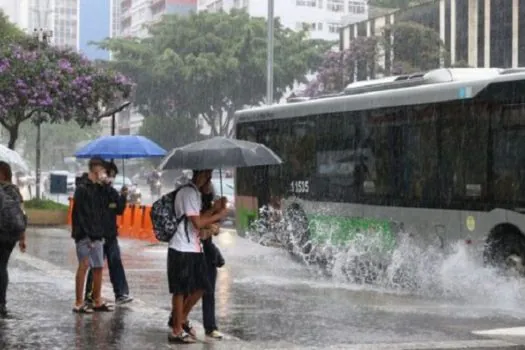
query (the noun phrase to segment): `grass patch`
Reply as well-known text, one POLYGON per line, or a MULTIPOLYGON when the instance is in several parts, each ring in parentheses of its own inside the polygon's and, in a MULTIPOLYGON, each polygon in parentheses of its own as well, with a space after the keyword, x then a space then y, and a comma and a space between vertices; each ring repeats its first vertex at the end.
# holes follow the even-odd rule
POLYGON ((69 206, 46 199, 32 199, 24 202, 24 206, 27 210, 28 209, 54 210, 67 211, 69 206))

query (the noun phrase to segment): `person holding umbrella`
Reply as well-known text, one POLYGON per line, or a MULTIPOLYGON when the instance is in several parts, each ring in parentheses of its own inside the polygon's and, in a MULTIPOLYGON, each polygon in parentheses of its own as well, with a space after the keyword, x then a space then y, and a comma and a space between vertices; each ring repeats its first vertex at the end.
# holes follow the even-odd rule
POLYGON ((183 343, 195 343, 195 334, 188 320, 188 316, 196 303, 200 300, 204 292, 211 289, 210 283, 207 276, 207 267, 200 240, 202 238, 201 230, 219 221, 228 215, 225 200, 216 201, 213 206, 213 211, 201 214, 202 202, 200 189, 210 181, 212 176, 212 170, 194 170, 192 180, 187 186, 183 186, 176 195, 174 205, 175 214, 177 218, 185 217, 178 226, 177 230, 169 242, 168 257, 168 278, 169 290, 172 295, 172 304, 173 322, 172 331, 169 336, 170 342, 183 343))

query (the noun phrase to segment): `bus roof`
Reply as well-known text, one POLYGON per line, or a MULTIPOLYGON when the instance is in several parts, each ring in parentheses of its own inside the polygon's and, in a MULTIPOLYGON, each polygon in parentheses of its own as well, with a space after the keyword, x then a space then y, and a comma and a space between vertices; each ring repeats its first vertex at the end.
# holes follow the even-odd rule
POLYGON ((418 74, 385 78, 363 82, 357 82, 346 87, 344 92, 337 96, 329 96, 325 98, 316 98, 306 101, 247 109, 236 112, 236 120, 241 123, 250 121, 298 117, 319 114, 366 110, 380 108, 441 102, 474 98, 490 84, 499 82, 525 80, 525 68, 504 69, 496 68, 444 68, 430 71, 424 74, 418 74))

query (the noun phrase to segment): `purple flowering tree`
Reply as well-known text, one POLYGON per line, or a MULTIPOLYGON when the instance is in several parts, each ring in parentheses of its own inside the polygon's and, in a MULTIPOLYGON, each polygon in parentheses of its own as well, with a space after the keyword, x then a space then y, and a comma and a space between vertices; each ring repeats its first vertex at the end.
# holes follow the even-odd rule
POLYGON ((9 133, 8 147, 13 149, 18 138, 19 128, 22 123, 29 121, 36 123, 57 123, 74 120, 81 126, 89 125, 98 122, 103 111, 118 99, 126 98, 131 94, 132 84, 126 77, 118 73, 98 67, 77 53, 67 50, 63 50, 47 45, 40 50, 36 50, 26 45, 10 45, 0 49, 0 123, 9 133))
POLYGON ((309 83, 305 91, 305 95, 312 97, 322 94, 339 93, 350 83, 356 80, 364 80, 374 77, 377 69, 377 64, 379 53, 379 43, 377 38, 373 37, 359 37, 353 40, 349 49, 342 51, 335 51, 331 50, 325 53, 323 60, 317 71, 317 75, 315 79, 309 83))

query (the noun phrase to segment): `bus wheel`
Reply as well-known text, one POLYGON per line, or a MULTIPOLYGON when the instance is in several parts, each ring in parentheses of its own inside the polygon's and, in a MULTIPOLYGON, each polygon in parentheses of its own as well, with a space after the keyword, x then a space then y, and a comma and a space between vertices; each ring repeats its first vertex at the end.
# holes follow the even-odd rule
POLYGON ((510 273, 525 276, 525 237, 517 227, 509 224, 503 224, 495 227, 489 235, 486 241, 483 256, 485 265, 489 265, 510 273))
POLYGON ((310 236, 308 226, 308 219, 305 212, 299 204, 293 202, 286 210, 286 223, 287 221, 286 229, 287 233, 284 241, 285 247, 292 254, 296 252, 304 254, 308 254, 311 249, 311 245, 309 241, 310 236))

